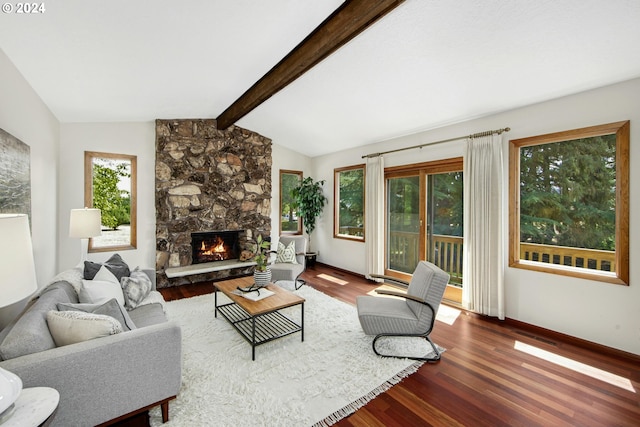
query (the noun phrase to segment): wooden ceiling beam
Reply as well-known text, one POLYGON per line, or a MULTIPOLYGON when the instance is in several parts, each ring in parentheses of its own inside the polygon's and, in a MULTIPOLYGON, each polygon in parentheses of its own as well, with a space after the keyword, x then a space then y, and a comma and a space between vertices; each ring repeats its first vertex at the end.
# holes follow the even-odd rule
POLYGON ((218 129, 226 129, 276 93, 285 87, 363 31, 383 16, 401 4, 405 0, 347 0, 277 64, 216 118, 218 129))

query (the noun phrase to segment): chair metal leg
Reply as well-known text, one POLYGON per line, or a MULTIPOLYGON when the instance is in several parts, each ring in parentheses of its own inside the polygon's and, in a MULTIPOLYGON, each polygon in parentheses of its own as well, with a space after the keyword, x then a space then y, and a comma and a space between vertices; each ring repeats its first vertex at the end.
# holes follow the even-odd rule
POLYGON ((372 345, 373 350, 376 355, 383 357, 392 357, 397 358, 431 362, 438 362, 441 358, 441 353, 437 348, 428 335, 427 336, 418 334, 377 334, 373 340, 372 345), (376 342, 383 337, 418 337, 426 339, 434 350, 435 356, 430 358, 422 357, 406 356, 394 355, 382 354, 376 350, 376 342))
POLYGON ((301 276, 299 274, 294 280, 294 284, 295 290, 297 290, 301 288, 302 286, 306 284, 306 281, 302 279, 298 278, 301 276))

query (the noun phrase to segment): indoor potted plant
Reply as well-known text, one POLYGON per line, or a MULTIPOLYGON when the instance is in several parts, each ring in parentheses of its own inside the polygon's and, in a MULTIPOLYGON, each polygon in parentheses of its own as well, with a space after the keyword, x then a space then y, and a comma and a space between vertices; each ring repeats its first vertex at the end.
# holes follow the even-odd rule
POLYGON ((270 243, 268 240, 264 240, 261 234, 258 234, 256 241, 256 245, 255 254, 252 260, 257 263, 254 272, 254 277, 255 285, 259 287, 267 286, 271 281, 271 271, 269 266, 270 250, 270 243))
POLYGON ((325 182, 324 180, 314 182, 310 176, 300 181, 300 185, 292 190, 292 195, 295 201, 295 208, 302 219, 304 227, 309 239, 309 249, 307 253, 307 260, 312 264, 315 260, 316 253, 311 251, 311 234, 314 230, 316 226, 316 220, 321 214, 327 200, 323 193, 322 186, 325 182))

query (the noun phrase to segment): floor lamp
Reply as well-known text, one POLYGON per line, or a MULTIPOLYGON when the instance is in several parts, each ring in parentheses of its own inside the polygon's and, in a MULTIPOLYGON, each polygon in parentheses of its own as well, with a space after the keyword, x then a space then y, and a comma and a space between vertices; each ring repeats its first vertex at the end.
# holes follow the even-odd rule
POLYGON ((86 208, 81 209, 72 209, 70 214, 69 237, 81 239, 81 263, 87 259, 88 247, 89 238, 101 235, 101 213, 100 209, 86 208))
MULTIPOLYGON (((0 214, 0 308, 20 302, 34 293, 37 289, 37 285, 29 221, 27 215, 21 214, 0 214)), ((14 408, 14 403, 22 389, 22 382, 18 376, 0 367, 0 424, 10 416, 14 408)))

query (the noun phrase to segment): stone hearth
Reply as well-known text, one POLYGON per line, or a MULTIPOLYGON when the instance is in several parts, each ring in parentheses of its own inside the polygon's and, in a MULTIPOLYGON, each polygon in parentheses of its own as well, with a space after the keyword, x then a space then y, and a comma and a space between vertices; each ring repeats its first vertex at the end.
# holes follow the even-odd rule
POLYGON ((165 272, 167 268, 183 267, 192 265, 191 233, 227 230, 245 230, 240 237, 240 247, 245 250, 258 234, 270 235, 272 141, 254 132, 235 126, 223 131, 217 129, 215 120, 211 119, 196 120, 156 120, 156 267, 158 287, 167 287, 252 273, 253 267, 239 268, 176 278, 167 278, 165 272))

